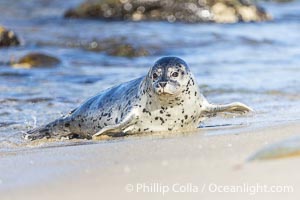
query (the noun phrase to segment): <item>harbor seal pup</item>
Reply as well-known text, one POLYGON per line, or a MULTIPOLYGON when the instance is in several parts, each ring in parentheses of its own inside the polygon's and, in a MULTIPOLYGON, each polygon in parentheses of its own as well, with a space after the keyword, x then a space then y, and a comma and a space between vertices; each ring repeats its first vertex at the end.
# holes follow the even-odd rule
POLYGON ((238 102, 222 105, 218 105, 210 104, 201 93, 194 77, 185 61, 177 57, 163 57, 156 62, 150 69, 147 75, 111 88, 104 91, 86 101, 80 106, 64 116, 44 126, 29 131, 25 134, 25 138, 32 140, 47 137, 69 137, 78 136, 82 138, 89 138, 96 137, 103 134, 112 135, 122 133, 128 134, 171 131, 189 131, 197 129, 199 123, 207 117, 214 116, 219 112, 244 113, 253 110, 247 106, 238 102))

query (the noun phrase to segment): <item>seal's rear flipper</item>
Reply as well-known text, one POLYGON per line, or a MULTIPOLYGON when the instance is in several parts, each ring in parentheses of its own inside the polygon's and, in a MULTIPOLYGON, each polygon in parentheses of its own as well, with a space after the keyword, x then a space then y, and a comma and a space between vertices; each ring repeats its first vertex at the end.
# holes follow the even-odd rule
POLYGON ((49 138, 51 137, 50 130, 49 128, 45 127, 38 127, 40 128, 36 128, 31 130, 24 134, 24 139, 29 140, 33 140, 45 138, 49 138))
POLYGON ((233 103, 221 105, 217 105, 211 104, 207 105, 206 109, 205 111, 209 114, 214 114, 214 115, 220 112, 224 112, 235 113, 243 114, 248 112, 252 112, 253 110, 253 109, 242 103, 238 102, 233 102, 233 103))
POLYGON ((69 125, 69 121, 65 118, 61 118, 59 119, 54 121, 44 126, 33 129, 24 134, 24 139, 31 140, 33 140, 45 138, 59 138, 68 136, 73 134, 70 132, 69 125))

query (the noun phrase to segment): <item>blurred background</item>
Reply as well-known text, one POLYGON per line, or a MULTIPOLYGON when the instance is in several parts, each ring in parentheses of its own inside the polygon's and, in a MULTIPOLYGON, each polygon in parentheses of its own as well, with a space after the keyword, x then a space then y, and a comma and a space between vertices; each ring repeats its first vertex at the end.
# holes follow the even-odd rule
MULTIPOLYGON (((4 148, 20 143, 22 132, 31 128, 53 120, 77 106, 87 98, 106 88, 146 74, 150 66, 161 56, 172 55, 181 57, 189 64, 197 79, 200 88, 210 101, 216 103, 222 102, 241 101, 256 109, 255 116, 246 116, 222 118, 207 121, 203 126, 227 125, 243 129, 245 124, 250 128, 299 120, 300 100, 300 1, 275 1, 225 0, 165 0, 161 1, 153 0, 71 0, 67 1, 53 0, 0 0, 0 147, 4 148)), ((226 134, 226 129, 217 130, 213 134, 226 134)))

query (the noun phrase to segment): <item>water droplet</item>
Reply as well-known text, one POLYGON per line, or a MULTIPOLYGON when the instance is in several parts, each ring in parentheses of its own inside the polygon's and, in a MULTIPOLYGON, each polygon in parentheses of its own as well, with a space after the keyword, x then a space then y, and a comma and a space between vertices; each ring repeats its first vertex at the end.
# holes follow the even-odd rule
POLYGON ((168 161, 167 160, 163 160, 161 163, 162 166, 167 166, 168 165, 168 161))
POLYGON ((124 169, 125 174, 126 173, 130 173, 131 172, 131 168, 130 170, 129 166, 125 166, 124 169))
POLYGON ((126 3, 125 5, 124 3, 124 8, 126 11, 130 11, 132 8, 132 4, 128 3, 126 3))

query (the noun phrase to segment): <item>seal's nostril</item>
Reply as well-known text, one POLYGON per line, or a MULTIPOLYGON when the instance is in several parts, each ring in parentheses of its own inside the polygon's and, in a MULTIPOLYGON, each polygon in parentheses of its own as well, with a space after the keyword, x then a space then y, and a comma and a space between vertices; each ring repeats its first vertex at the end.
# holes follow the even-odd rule
POLYGON ((165 87, 167 83, 168 82, 159 82, 159 84, 161 87, 165 87))

